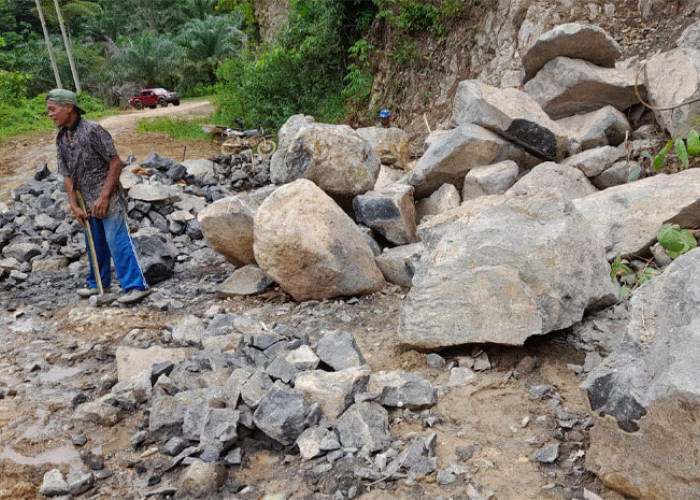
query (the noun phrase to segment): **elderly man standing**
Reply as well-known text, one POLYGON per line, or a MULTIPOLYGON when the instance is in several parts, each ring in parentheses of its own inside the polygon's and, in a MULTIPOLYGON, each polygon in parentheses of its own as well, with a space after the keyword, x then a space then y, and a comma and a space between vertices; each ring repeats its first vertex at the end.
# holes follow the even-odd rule
MULTIPOLYGON (((142 272, 126 222, 126 205, 119 179, 123 164, 117 153, 111 135, 97 123, 80 117, 85 112, 79 107, 74 93, 64 89, 54 89, 47 94, 46 103, 48 114, 59 129, 56 141, 58 169, 64 178, 65 189, 69 197, 71 210, 82 226, 88 220, 92 233, 102 286, 108 290, 111 281, 110 260, 113 260, 117 277, 126 294, 117 300, 124 304, 134 303, 146 297, 151 291, 142 272), (78 193, 82 194, 85 206, 81 207, 78 202, 78 193)), ((78 294, 85 298, 99 293, 92 262, 88 259, 90 266, 86 288, 78 290, 78 294)))

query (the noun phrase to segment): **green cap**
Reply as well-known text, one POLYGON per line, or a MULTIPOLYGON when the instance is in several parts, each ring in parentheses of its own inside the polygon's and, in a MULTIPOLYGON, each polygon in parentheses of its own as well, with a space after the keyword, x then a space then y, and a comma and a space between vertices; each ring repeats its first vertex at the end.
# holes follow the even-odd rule
POLYGON ((78 106, 77 101, 75 94, 71 91, 66 89, 53 89, 48 92, 46 97, 46 101, 51 101, 59 103, 69 104, 73 105, 76 112, 80 115, 85 114, 84 110, 78 106))

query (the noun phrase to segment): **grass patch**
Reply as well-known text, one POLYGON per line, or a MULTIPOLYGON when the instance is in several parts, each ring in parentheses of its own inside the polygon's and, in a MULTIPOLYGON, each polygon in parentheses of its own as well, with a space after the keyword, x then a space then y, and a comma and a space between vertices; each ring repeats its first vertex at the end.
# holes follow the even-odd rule
POLYGON ((137 132, 151 132, 164 133, 169 135, 176 140, 186 140, 190 141, 203 140, 209 140, 210 136, 203 131, 200 125, 202 123, 206 123, 207 118, 202 117, 194 119, 175 119, 168 117, 159 117, 155 118, 145 118, 138 121, 137 132))
MULTIPOLYGON (((12 105, 0 101, 0 145, 12 137, 40 134, 56 130, 55 124, 47 115, 44 93, 32 99, 22 99, 12 105)), ((80 104, 87 112, 84 118, 95 120, 118 112, 114 109, 106 109, 100 100, 81 95, 80 104)))

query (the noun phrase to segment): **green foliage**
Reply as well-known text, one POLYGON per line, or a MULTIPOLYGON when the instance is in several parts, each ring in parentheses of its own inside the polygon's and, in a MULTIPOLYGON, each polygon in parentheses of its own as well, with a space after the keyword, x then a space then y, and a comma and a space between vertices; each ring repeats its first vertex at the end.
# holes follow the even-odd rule
POLYGON ((681 228, 677 225, 665 224, 659 230, 657 236, 658 242, 665 248, 668 255, 673 259, 697 247, 697 241, 691 232, 681 228))
MULTIPOLYGON (((280 31, 277 40, 256 50, 248 48, 224 63, 216 73, 221 84, 220 103, 215 119, 222 123, 233 123, 234 118, 243 117, 250 125, 260 123, 269 129, 278 128, 291 115, 299 113, 311 114, 322 121, 335 121, 344 111, 344 98, 342 94, 348 49, 356 42, 355 19, 362 11, 352 11, 353 3, 330 0, 292 0, 287 22, 280 31)), ((368 45, 359 44, 349 55, 355 65, 350 80, 344 80, 348 95, 355 92, 362 94, 368 86, 367 61, 368 45)))
POLYGON ((439 11, 433 4, 414 1, 401 1, 400 12, 396 19, 396 24, 399 28, 408 32, 426 31, 433 28, 438 21, 439 17, 439 11))
POLYGON ((649 267, 649 262, 636 272, 631 266, 629 260, 621 258, 621 254, 618 253, 611 264, 611 279, 619 281, 621 286, 618 295, 618 300, 622 301, 630 295, 633 290, 641 286, 655 276, 659 274, 659 270, 649 267))
POLYGON ((203 119, 199 118, 195 120, 179 119, 175 119, 168 117, 160 117, 151 119, 143 119, 139 120, 137 130, 140 132, 152 132, 165 133, 177 140, 209 140, 209 135, 204 132, 200 125, 203 119))
POLYGON ((700 136, 696 130, 694 128, 688 132, 686 142, 687 140, 687 151, 690 156, 700 156, 700 136))
MULTIPOLYGON (((13 136, 53 130, 56 125, 47 117, 45 99, 47 94, 43 93, 31 99, 22 99, 11 105, 3 99, 0 99, 0 141, 13 136)), ((79 104, 87 113, 86 118, 96 118, 106 114, 104 102, 102 100, 83 93, 79 98, 79 104)))
POLYGON ((344 78, 345 86, 342 92, 344 98, 355 101, 359 103, 365 103, 369 100, 373 79, 369 58, 374 49, 373 45, 364 40, 358 40, 348 51, 350 58, 353 62, 347 67, 347 73, 344 78))
POLYGON ((4 70, 0 70, 0 102, 13 106, 19 106, 26 96, 28 84, 31 80, 30 75, 24 74, 17 72, 9 72, 4 70))
MULTIPOLYGON (((663 148, 653 157, 652 164, 655 171, 661 170, 665 164, 666 156, 673 147, 681 164, 682 169, 687 169, 689 166, 690 157, 695 157, 700 156, 700 137, 696 129, 693 128, 688 131, 686 141, 681 135, 673 140, 667 141, 663 148)), ((652 156, 647 152, 642 152, 641 157, 649 158, 652 156)))

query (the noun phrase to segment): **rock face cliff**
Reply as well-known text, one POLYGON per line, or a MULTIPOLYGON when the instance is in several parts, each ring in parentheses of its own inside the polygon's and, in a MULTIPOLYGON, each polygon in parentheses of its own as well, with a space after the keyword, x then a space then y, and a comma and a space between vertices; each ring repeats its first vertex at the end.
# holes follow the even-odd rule
POLYGON ((260 29, 260 34, 263 41, 268 42, 272 40, 275 34, 285 20, 289 10, 290 0, 254 0, 253 4, 256 19, 260 29))
POLYGON ((572 0, 501 0, 492 2, 475 2, 468 18, 458 20, 442 42, 429 38, 417 38, 419 55, 413 63, 398 68, 391 58, 395 47, 392 28, 380 21, 373 28, 369 38, 377 48, 375 60, 374 105, 397 110, 397 125, 410 133, 414 152, 421 152, 422 142, 428 133, 426 119, 431 129, 449 128, 447 123, 458 84, 465 79, 474 79, 498 87, 521 86, 523 71, 522 57, 541 35, 557 25, 572 22, 592 23, 606 30, 621 45, 622 59, 636 57, 644 59, 672 48, 682 31, 700 15, 700 0, 669 1, 663 0, 598 0, 583 2, 572 0))

